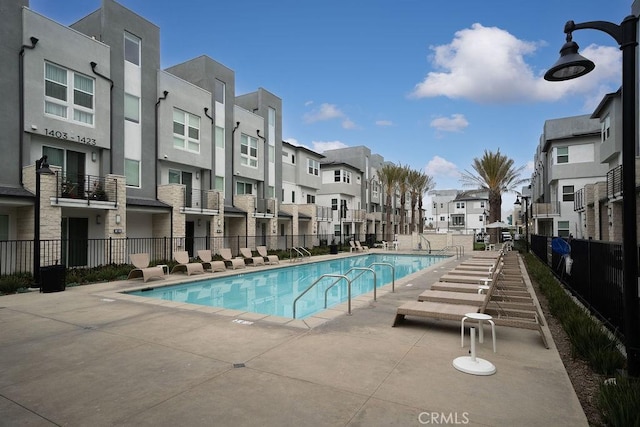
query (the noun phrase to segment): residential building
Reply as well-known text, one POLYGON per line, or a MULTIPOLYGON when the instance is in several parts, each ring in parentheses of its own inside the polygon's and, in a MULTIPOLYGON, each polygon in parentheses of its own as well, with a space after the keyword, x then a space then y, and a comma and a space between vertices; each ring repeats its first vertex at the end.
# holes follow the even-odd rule
POLYGON ((474 190, 466 191, 451 189, 446 190, 433 190, 428 193, 431 202, 428 207, 427 217, 426 221, 427 229, 440 233, 455 232, 465 234, 473 234, 485 231, 485 223, 489 214, 488 193, 484 190, 474 190))
POLYGON ((575 194, 579 189, 603 180, 609 167, 602 163, 600 146, 601 142, 601 126, 598 120, 592 119, 589 115, 546 120, 534 161, 536 167, 531 181, 532 197, 529 215, 532 221, 532 233, 547 235, 567 236, 571 234, 582 238, 583 234, 580 217, 574 209, 575 194))

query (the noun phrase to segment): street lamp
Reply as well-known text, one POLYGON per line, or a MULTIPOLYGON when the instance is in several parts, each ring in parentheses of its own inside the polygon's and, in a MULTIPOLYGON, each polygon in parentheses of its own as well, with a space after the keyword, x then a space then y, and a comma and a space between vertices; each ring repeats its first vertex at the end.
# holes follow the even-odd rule
POLYGON ((41 286, 40 279, 40 208, 41 186, 41 174, 52 175, 54 174, 49 167, 47 160, 47 156, 46 155, 35 162, 35 169, 36 175, 35 190, 34 219, 34 236, 33 259, 33 272, 34 282, 37 288, 41 286))
POLYGON ((529 197, 527 196, 522 195, 518 197, 514 203, 516 205, 520 205, 524 202, 525 211, 524 215, 525 229, 525 253, 529 252, 529 238, 528 215, 528 203, 529 197), (520 202, 520 198, 522 198, 522 203, 520 202))
POLYGON ((565 25, 566 42, 560 51, 561 57, 545 74, 544 78, 549 81, 563 81, 579 77, 591 71, 595 67, 594 63, 578 54, 578 45, 572 41, 572 31, 584 29, 595 29, 606 33, 616 40, 622 53, 622 159, 623 177, 623 267, 624 333, 629 376, 640 376, 640 323, 638 305, 638 253, 637 242, 635 164, 637 140, 636 127, 636 119, 638 115, 636 97, 636 51, 638 43, 637 34, 638 17, 629 14, 620 25, 604 21, 593 21, 576 24, 569 20, 565 25))

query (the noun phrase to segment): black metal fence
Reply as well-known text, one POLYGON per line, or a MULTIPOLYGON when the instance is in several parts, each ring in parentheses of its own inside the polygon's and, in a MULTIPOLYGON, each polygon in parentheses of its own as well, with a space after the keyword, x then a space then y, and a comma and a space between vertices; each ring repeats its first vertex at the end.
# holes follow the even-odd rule
MULTIPOLYGON (((211 250, 215 255, 219 248, 230 248, 233 255, 239 255, 239 249, 245 247, 255 250, 257 246, 266 246, 268 250, 288 251, 293 247, 324 247, 334 243, 342 247, 342 250, 348 250, 348 240, 356 237, 352 235, 336 236, 331 234, 323 235, 310 235, 266 236, 231 236, 189 237, 127 238, 86 239, 80 240, 72 239, 40 240, 40 263, 42 267, 61 264, 70 267, 90 268, 105 265, 130 263, 129 255, 136 253, 147 253, 154 262, 172 260, 174 251, 186 250, 190 256, 196 258, 198 250, 211 250)), ((32 273, 34 262, 33 254, 34 240, 12 240, 10 241, 0 241, 0 275, 24 273, 32 273)))
POLYGON ((571 241, 571 255, 572 262, 569 274, 567 270, 566 259, 561 255, 552 251, 552 237, 533 235, 531 239, 531 251, 540 259, 551 268, 554 274, 571 292, 578 299, 614 333, 623 335, 624 331, 623 306, 623 283, 622 244, 600 241, 575 239, 571 241))

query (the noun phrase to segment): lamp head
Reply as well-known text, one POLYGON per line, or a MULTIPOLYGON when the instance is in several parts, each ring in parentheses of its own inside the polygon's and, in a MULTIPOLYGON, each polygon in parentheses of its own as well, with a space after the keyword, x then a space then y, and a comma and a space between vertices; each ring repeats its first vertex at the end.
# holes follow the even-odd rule
POLYGON ((595 64, 590 60, 582 56, 578 53, 579 47, 572 39, 571 33, 568 33, 566 42, 562 47, 560 51, 560 57, 556 63, 544 74, 544 79, 548 81, 563 81, 577 78, 589 73, 595 68, 595 64))
POLYGON ((518 195, 517 198, 515 202, 514 201, 514 205, 520 205, 522 204, 520 200, 520 198, 518 195))
POLYGON ((45 154, 42 158, 36 161, 36 173, 42 175, 42 174, 49 175, 53 175, 54 173, 49 167, 47 160, 48 157, 45 154))

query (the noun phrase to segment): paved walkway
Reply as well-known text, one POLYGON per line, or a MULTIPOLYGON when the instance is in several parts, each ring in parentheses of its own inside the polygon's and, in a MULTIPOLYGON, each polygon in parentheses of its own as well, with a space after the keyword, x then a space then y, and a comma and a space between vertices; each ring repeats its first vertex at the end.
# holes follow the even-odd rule
POLYGON ((493 376, 474 376, 457 371, 452 365, 453 358, 468 354, 468 348, 460 348, 459 324, 448 322, 408 320, 399 327, 391 328, 397 305, 414 298, 459 261, 451 260, 396 282, 395 293, 384 287, 373 302, 371 295, 358 297, 350 317, 342 306, 307 321, 290 321, 228 311, 211 312, 205 308, 166 302, 142 302, 115 292, 141 283, 128 281, 69 288, 64 292, 45 294, 35 292, 0 297, 0 426, 104 426, 108 425, 155 426, 411 426, 423 425, 532 426, 546 425, 587 426, 587 421, 555 347, 545 349, 537 331, 498 327, 497 353, 492 352, 490 339, 478 345, 478 356, 487 359, 498 368, 493 376))

